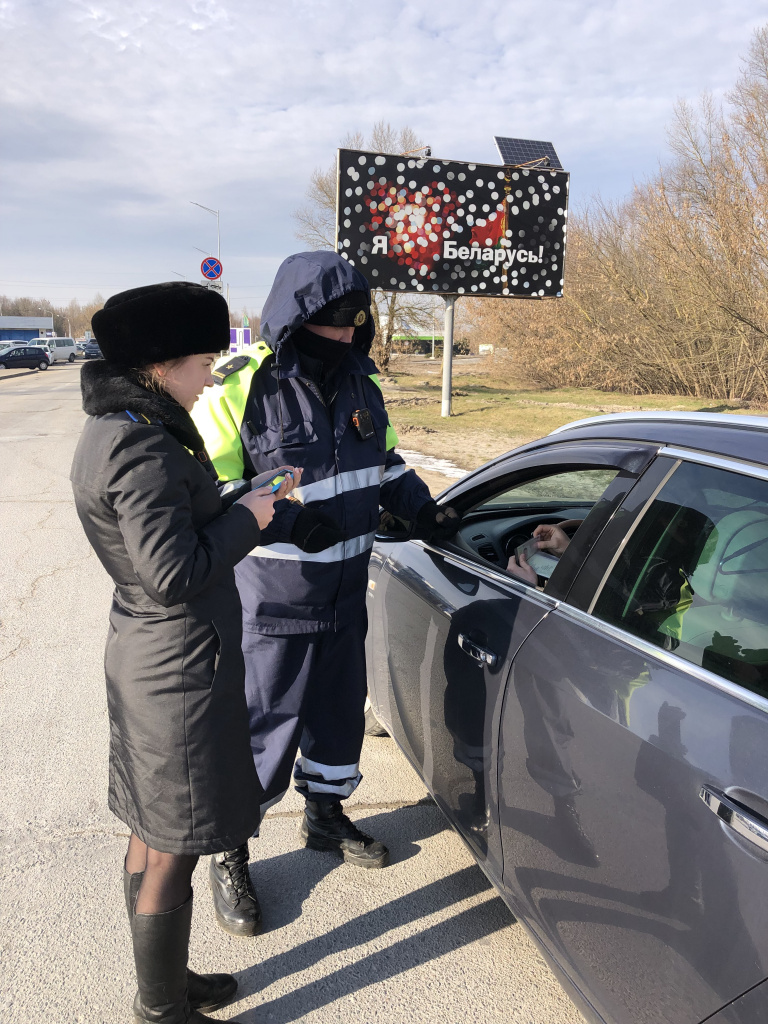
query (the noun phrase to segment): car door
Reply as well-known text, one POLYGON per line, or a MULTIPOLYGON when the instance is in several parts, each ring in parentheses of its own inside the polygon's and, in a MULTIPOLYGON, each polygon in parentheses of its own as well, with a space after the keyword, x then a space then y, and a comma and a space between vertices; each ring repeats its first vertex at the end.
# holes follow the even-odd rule
POLYGON ((768 601, 768 472, 690 452, 687 458, 660 457, 651 466, 596 542, 563 602, 538 622, 515 656, 500 720, 499 809, 506 897, 565 974, 604 1020, 632 1024, 648 1021, 691 1024, 704 1020, 768 976, 768 601))
MULTIPOLYGON (((375 605, 369 640, 376 708, 443 808, 493 879, 501 880, 496 781, 497 737, 502 698, 513 655, 533 627, 557 605, 555 596, 540 592, 505 573, 506 561, 499 547, 485 552, 486 533, 498 545, 500 537, 522 530, 529 534, 543 516, 570 509, 585 519, 579 532, 583 544, 592 544, 654 451, 638 445, 555 444, 521 455, 480 473, 451 495, 451 504, 466 514, 460 536, 444 546, 419 542, 390 546, 381 569, 381 550, 373 553, 371 581, 375 588, 375 605), (589 495, 578 508, 556 488, 571 479, 575 495, 589 495)), ((564 558, 550 581, 554 591, 566 584, 575 564, 564 558)))

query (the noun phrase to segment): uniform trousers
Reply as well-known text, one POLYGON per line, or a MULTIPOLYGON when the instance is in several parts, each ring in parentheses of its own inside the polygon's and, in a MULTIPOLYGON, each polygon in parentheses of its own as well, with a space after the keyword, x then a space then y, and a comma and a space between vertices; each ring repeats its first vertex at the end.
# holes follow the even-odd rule
POLYGON ((265 792, 261 813, 280 800, 290 785, 292 767, 296 788, 311 800, 339 800, 350 795, 360 781, 359 761, 364 735, 364 708, 367 690, 364 642, 368 625, 365 607, 353 622, 337 630, 305 634, 271 635, 243 631, 243 648, 246 670, 246 692, 250 721, 251 747, 257 774, 265 792), (301 756, 293 763, 300 748, 301 756))

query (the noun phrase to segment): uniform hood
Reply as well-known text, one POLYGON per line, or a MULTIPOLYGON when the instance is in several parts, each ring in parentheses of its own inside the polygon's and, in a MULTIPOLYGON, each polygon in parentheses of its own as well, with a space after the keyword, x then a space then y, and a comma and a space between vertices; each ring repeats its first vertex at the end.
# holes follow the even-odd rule
MULTIPOLYGON (((327 303, 354 291, 363 291, 370 306, 370 287, 364 275, 336 252, 319 250, 292 255, 281 264, 262 312, 261 321, 261 335, 280 360, 280 348, 287 338, 327 303)), ((374 336, 373 318, 369 315, 365 324, 355 330, 353 345, 367 355, 374 336)))

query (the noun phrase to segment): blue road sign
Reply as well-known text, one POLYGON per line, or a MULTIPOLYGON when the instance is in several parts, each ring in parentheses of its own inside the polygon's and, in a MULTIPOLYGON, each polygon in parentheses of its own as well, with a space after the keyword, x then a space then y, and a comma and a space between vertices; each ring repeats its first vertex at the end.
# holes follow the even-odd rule
POLYGON ((204 277, 209 280, 216 280, 221 277, 223 270, 221 262, 216 257, 207 257, 201 264, 201 272, 204 277))

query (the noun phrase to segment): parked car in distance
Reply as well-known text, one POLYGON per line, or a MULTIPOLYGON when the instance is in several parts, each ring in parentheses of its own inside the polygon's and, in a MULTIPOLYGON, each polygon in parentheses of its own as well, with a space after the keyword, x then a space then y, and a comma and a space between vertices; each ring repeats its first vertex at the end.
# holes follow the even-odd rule
POLYGON ((768 417, 686 413, 626 413, 579 421, 490 462, 451 486, 437 500, 462 512, 463 522, 454 540, 440 544, 416 539, 407 523, 394 535, 379 534, 369 566, 367 659, 371 705, 521 924, 527 928, 588 1021, 615 1024, 765 1024, 768 1012, 768 417), (506 570, 510 560, 540 524, 558 525, 566 537, 560 556, 530 555, 538 583, 530 585, 506 570))
POLYGON ((84 357, 87 359, 98 358, 102 358, 102 354, 97 342, 94 339, 86 343, 84 347, 84 357))
POLYGON ((42 370, 47 370, 50 364, 49 357, 42 348, 24 345, 14 345, 0 350, 0 369, 25 368, 36 368, 42 370))
POLYGON ((37 338, 35 341, 29 343, 30 347, 41 349, 47 356, 50 363, 54 362, 54 353, 50 346, 45 342, 37 338))
POLYGON ((51 337, 44 340, 51 346, 54 357, 54 361, 65 361, 74 362, 77 354, 75 340, 71 337, 51 337))

